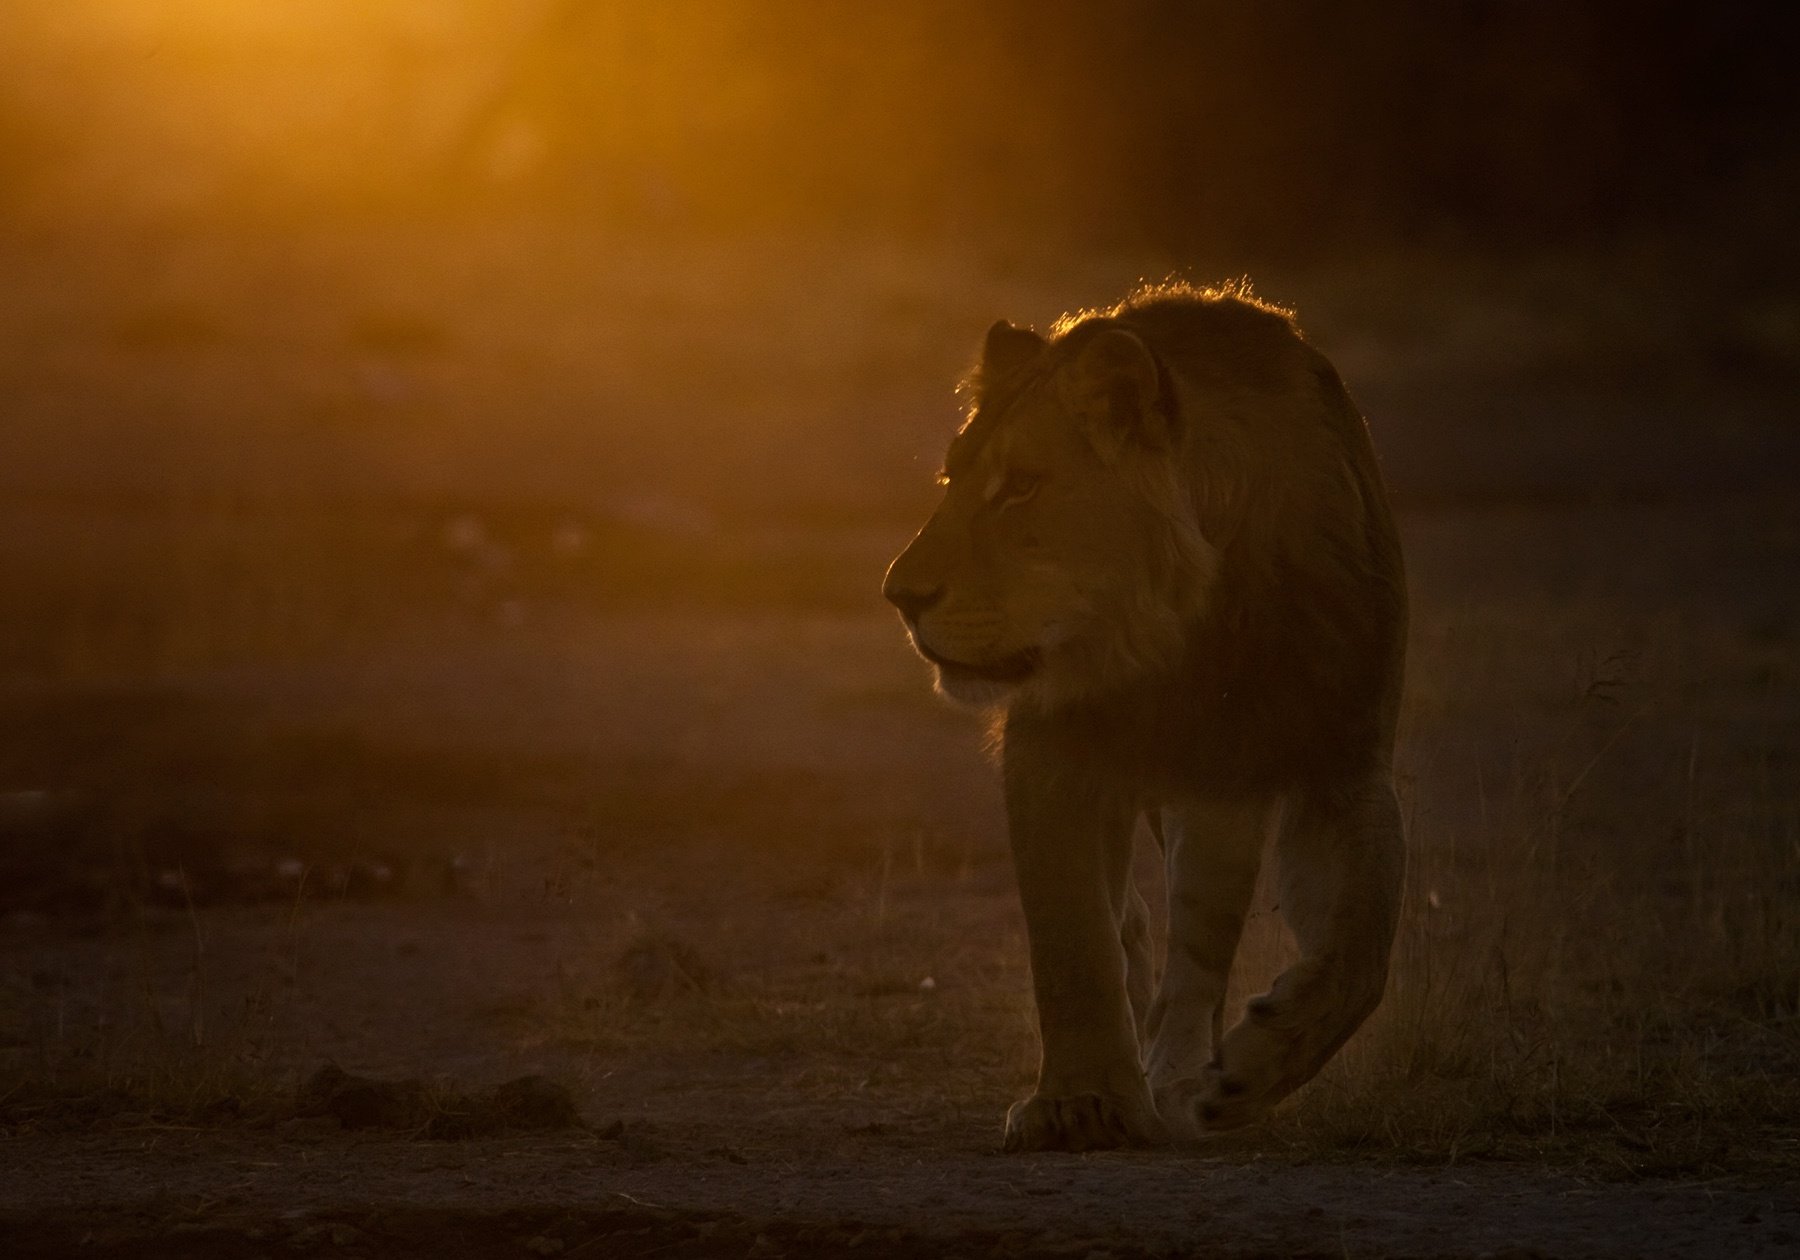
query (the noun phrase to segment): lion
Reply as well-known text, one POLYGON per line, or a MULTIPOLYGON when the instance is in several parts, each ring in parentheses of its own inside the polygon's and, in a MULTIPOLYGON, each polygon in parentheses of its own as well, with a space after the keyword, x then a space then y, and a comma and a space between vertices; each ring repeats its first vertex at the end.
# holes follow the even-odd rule
POLYGON ((1063 317, 1046 337, 1003 321, 992 326, 967 389, 971 405, 942 465, 943 501, 887 571, 884 588, 944 696, 994 717, 1013 862, 1026 922, 1042 1053, 1035 1091, 1007 1112, 1006 1150, 1084 1150, 1189 1140, 1250 1122, 1315 1075, 1376 1007, 1385 987, 1406 858, 1391 765, 1406 651, 1406 591, 1399 539, 1364 421, 1331 363, 1304 340, 1291 315, 1236 286, 1204 290, 1172 283, 1137 291, 1112 308, 1063 317), (1277 853, 1279 904, 1300 956, 1223 1031, 1225 986, 1267 842, 1277 853), (1160 844, 1166 871, 1167 948, 1157 983, 1145 902, 1130 875, 1134 830, 1143 816, 1160 844))

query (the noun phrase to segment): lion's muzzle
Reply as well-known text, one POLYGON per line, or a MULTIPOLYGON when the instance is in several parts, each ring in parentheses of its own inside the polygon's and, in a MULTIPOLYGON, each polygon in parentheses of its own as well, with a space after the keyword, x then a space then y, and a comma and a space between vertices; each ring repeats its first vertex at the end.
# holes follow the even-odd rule
POLYGON ((897 582, 895 577, 898 566, 897 562, 890 569, 883 587, 883 596, 898 608, 910 628, 914 628, 922 614, 940 600, 944 591, 943 586, 939 585, 928 588, 897 582))

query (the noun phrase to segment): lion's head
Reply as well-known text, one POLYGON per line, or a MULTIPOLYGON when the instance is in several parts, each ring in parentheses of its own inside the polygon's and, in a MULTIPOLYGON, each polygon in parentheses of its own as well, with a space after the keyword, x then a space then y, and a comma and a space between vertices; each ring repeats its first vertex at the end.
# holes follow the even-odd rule
POLYGON ((943 502, 887 573, 883 594, 901 610, 917 651, 936 667, 939 692, 957 701, 983 707, 1024 704, 1048 710, 1168 665, 1180 650, 1188 625, 1203 612, 1219 559, 1202 532, 1177 460, 1179 412, 1169 376, 1137 333, 1115 320, 1096 318, 1078 322, 1051 341, 1002 321, 990 329, 970 388, 974 406, 945 456, 943 502))

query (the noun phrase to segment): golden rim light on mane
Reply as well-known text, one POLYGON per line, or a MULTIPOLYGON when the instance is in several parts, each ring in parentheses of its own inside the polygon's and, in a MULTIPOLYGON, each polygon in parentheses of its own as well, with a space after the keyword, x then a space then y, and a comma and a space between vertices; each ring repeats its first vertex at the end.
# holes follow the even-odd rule
POLYGON ((1142 282, 1119 301, 1109 306, 1082 308, 1060 315, 1050 326, 1049 336, 1054 342, 1080 325, 1094 319, 1116 319, 1126 316, 1133 310, 1156 301, 1172 299, 1187 299, 1206 302, 1235 301, 1278 316, 1293 324, 1296 318, 1293 310, 1256 295, 1251 278, 1245 275, 1204 286, 1196 286, 1192 282, 1172 276, 1156 282, 1142 282))

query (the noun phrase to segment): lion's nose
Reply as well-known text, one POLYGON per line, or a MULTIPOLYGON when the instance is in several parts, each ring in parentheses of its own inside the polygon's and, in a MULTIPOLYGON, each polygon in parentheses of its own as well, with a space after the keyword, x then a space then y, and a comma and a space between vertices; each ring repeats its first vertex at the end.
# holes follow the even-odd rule
POLYGON ((909 621, 916 621, 918 617, 941 598, 944 590, 942 585, 928 589, 924 589, 896 582, 890 577, 883 590, 884 596, 899 609, 909 621))

